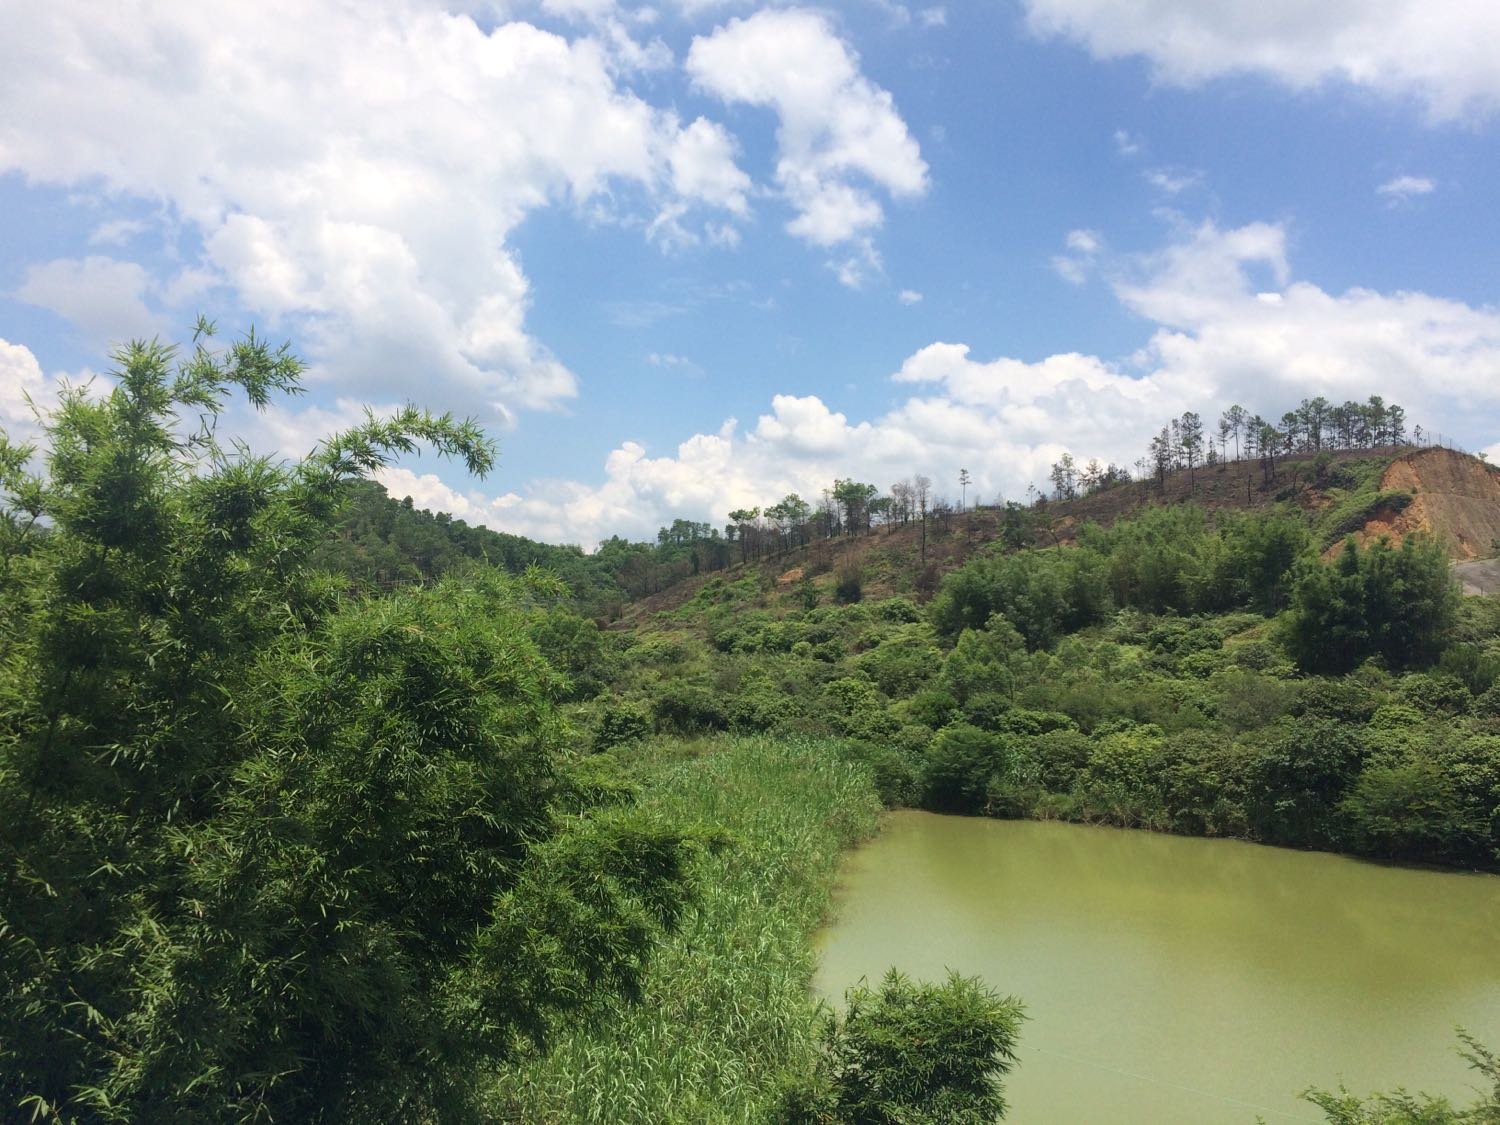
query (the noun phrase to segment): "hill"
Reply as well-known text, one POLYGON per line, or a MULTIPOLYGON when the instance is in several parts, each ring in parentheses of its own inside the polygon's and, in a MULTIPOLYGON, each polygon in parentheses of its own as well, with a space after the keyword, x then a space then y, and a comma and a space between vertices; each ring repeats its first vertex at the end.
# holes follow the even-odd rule
POLYGON ((1381 477, 1380 490, 1410 494, 1413 500, 1400 511, 1374 513, 1355 537, 1362 543, 1383 534, 1397 541, 1416 531, 1437 537, 1454 560, 1484 559, 1495 554, 1494 545, 1500 537, 1500 470, 1473 456, 1443 447, 1418 450, 1393 459, 1381 477))
MULTIPOLYGON (((1273 466, 1259 459, 1232 460, 1116 485, 1067 500, 1040 499, 1032 504, 976 505, 963 512, 940 511, 928 517, 925 533, 919 520, 886 524, 862 534, 818 541, 730 566, 716 576, 729 579, 755 573, 766 588, 788 595, 806 583, 826 601, 838 598, 838 584, 856 582, 864 599, 907 595, 923 601, 935 593, 943 578, 998 541, 1011 546, 1069 546, 1085 525, 1108 526, 1156 507, 1193 503, 1213 515, 1281 507, 1302 512, 1318 543, 1330 557, 1349 534, 1363 544, 1386 534, 1396 542, 1415 531, 1435 536, 1455 563, 1491 556, 1500 531, 1500 470, 1465 452, 1439 447, 1388 446, 1277 459, 1273 466)), ((715 575, 700 573, 625 606, 615 626, 631 627, 690 602, 715 575)), ((1500 567, 1467 566, 1460 574, 1472 593, 1500 590, 1500 567)))

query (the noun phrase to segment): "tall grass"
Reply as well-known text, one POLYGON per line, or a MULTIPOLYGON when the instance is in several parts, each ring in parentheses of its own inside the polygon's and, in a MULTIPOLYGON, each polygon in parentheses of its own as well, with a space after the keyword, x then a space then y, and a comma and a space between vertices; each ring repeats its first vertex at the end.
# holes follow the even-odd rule
POLYGON ((727 830, 734 842, 702 863, 702 905, 656 956, 641 1004, 614 1006, 595 1028, 560 1039, 550 1053, 500 1077, 490 1103, 498 1119, 532 1122, 762 1122, 769 1119, 782 1075, 804 1065, 815 1039, 815 1009, 808 992, 814 965, 809 939, 826 910, 841 851, 873 831, 880 805, 865 767, 841 760, 834 745, 817 739, 725 738, 654 749, 640 771, 644 805, 668 816, 727 830))

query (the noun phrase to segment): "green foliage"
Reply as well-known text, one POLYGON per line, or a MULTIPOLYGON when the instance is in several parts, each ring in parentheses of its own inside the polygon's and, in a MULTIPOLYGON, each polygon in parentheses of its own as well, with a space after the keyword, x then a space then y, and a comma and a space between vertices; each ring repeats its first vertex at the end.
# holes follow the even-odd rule
POLYGON ((930 627, 923 624, 908 624, 870 650, 859 655, 854 663, 857 670, 872 680, 881 691, 890 697, 907 696, 919 690, 937 673, 942 657, 934 642, 930 627))
POLYGON ((879 617, 887 621, 898 624, 908 624, 923 621, 925 615, 919 606, 908 598, 902 597, 894 597, 878 603, 874 608, 879 617))
POLYGON ((632 700, 610 699, 604 703, 600 711, 594 739, 594 748, 599 751, 607 751, 628 743, 638 741, 650 735, 654 729, 653 713, 644 703, 632 700))
POLYGON ((1370 656, 1380 656, 1390 668, 1425 667, 1439 658, 1456 615, 1458 596, 1445 554, 1437 543, 1409 535, 1397 550, 1382 538, 1363 551, 1350 539, 1332 566, 1308 557, 1296 569, 1292 604, 1282 638, 1303 671, 1321 673, 1345 673, 1370 656))
POLYGON ((1013 786, 1020 763, 1016 740, 960 722, 939 731, 928 749, 923 771, 923 794, 926 807, 949 812, 975 812, 987 810, 995 796, 1013 786))
POLYGON ((1490 1088, 1479 1091, 1478 1099, 1466 1107, 1455 1107, 1449 1099, 1421 1093, 1411 1094, 1404 1089, 1362 1097, 1341 1086, 1337 1092, 1309 1089, 1302 1096, 1323 1111, 1329 1125, 1490 1125, 1500 1125, 1500 1058, 1460 1028, 1457 1033, 1463 1047, 1459 1053, 1490 1088))
POLYGON ((724 701, 712 688, 679 680, 668 680, 660 685, 652 704, 658 730, 681 735, 692 735, 728 729, 730 720, 724 701))
POLYGON ((850 762, 846 748, 822 740, 723 737, 704 742, 658 743, 622 755, 639 782, 641 810, 658 819, 706 824, 728 844, 700 860, 702 897, 660 949, 641 982, 642 1004, 611 1003, 592 1024, 561 1033, 549 1054, 498 1073, 487 1103, 488 1120, 656 1125, 660 1122, 775 1121, 777 1090, 806 1067, 818 1051, 819 1023, 809 989, 816 961, 808 940, 828 909, 834 877, 844 849, 873 832, 879 807, 865 767, 850 762))
POLYGON ((311 562, 358 477, 422 442, 484 472, 494 451, 474 426, 408 408, 330 438, 307 460, 287 466, 215 445, 212 419, 236 385, 255 406, 296 388, 298 361, 252 336, 216 351, 203 324, 198 345, 182 359, 163 345, 135 344, 118 354, 118 386, 101 398, 70 390, 47 421, 46 475, 26 480, 4 441, 6 559, 0 621, 0 833, 5 858, 0 894, 0 1114, 85 1121, 462 1119, 471 1109, 475 1073, 547 1038, 608 994, 633 995, 656 937, 682 917, 696 845, 688 835, 631 813, 618 789, 581 780, 561 752, 560 678, 528 638, 528 610, 555 593, 555 583, 483 575, 372 604, 342 604, 311 562), (34 518, 51 529, 28 546, 17 539, 34 518))
POLYGON ((1000 1079, 1013 1068, 1024 1009, 1017 1000, 1000 996, 977 979, 951 973, 943 984, 917 984, 893 968, 876 990, 862 985, 846 994, 846 1014, 830 1018, 816 1073, 786 1093, 779 1120, 816 1125, 989 1125, 1006 1113, 1000 1079))
POLYGON ((1253 785, 1248 812, 1257 837, 1270 843, 1332 847, 1340 843, 1340 828, 1335 809, 1357 779, 1366 749, 1357 731, 1330 720, 1305 720, 1276 735, 1261 748, 1251 768, 1253 785))
MULTIPOLYGON (((1428 545, 1354 551, 1350 584, 1360 598, 1346 620, 1351 632, 1393 648, 1347 654, 1340 677, 1298 673, 1284 646, 1290 626, 1264 616, 1289 602, 1304 572, 1340 574, 1303 553, 1309 541, 1299 513, 1287 511, 1215 516, 1177 505, 1105 528, 1082 526, 1074 546, 978 559, 956 572, 930 609, 932 627, 910 620, 915 607, 903 599, 798 612, 788 601, 773 610, 720 584, 696 614, 677 617, 668 660, 628 658, 630 690, 657 693, 666 674, 717 694, 731 728, 810 731, 850 739, 876 774, 886 801, 1005 816, 1043 816, 1346 850, 1376 857, 1486 868, 1500 867, 1500 813, 1487 739, 1500 735, 1500 610, 1477 598, 1447 618, 1446 567, 1428 545), (1435 668, 1403 673, 1408 654, 1417 613, 1432 620, 1430 653, 1443 652, 1435 668), (719 645, 714 654, 685 639, 694 621, 719 645), (1094 608, 1075 616, 1075 591, 1094 608), (1088 598, 1103 589, 1103 615, 1088 598)), ((1296 622, 1300 603, 1282 617, 1296 622)))
POLYGON ((942 634, 955 637, 963 628, 981 628, 994 614, 1004 617, 1021 633, 1030 649, 1049 648, 1062 636, 1102 621, 1115 609, 1134 608, 1154 614, 1216 612, 1242 607, 1269 614, 1286 605, 1289 570, 1309 543, 1305 525, 1293 515, 1279 513, 1226 516, 1213 528, 1202 510, 1187 504, 1151 509, 1106 531, 1091 524, 1079 529, 1076 547, 1065 551, 1024 550, 1011 555, 982 557, 948 576, 932 607, 932 619, 942 634))
POLYGON ((972 694, 1001 691, 1014 696, 1018 661, 1024 647, 1021 636, 1005 618, 991 618, 987 627, 964 629, 944 662, 941 679, 946 688, 961 704, 972 694))
POLYGON ((1318 529, 1324 547, 1338 543, 1343 537, 1361 530, 1374 519, 1381 516, 1388 518, 1398 514, 1411 504, 1414 498, 1410 493, 1397 490, 1383 491, 1367 486, 1342 498, 1320 518, 1318 529))

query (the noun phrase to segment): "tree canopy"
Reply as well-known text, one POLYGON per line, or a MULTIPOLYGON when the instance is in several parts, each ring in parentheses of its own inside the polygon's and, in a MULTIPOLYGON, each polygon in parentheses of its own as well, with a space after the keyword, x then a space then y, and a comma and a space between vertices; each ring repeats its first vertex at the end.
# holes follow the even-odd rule
POLYGON ((556 582, 488 573, 368 604, 339 597, 340 581, 309 565, 361 475, 422 443, 482 474, 493 464, 493 446, 474 425, 410 407, 329 438, 307 459, 289 465, 218 445, 213 422, 236 387, 257 407, 298 388, 299 361, 253 335, 220 348, 203 324, 190 350, 137 342, 117 353, 112 390, 70 389, 44 418, 44 452, 0 440, 0 1100, 5 1114, 74 1121, 459 1119, 467 1115, 477 1066, 507 1057, 600 997, 633 990, 656 932, 675 921, 687 898, 694 839, 631 813, 628 791, 573 762, 556 704, 563 685, 519 625, 524 603, 557 596, 556 582))

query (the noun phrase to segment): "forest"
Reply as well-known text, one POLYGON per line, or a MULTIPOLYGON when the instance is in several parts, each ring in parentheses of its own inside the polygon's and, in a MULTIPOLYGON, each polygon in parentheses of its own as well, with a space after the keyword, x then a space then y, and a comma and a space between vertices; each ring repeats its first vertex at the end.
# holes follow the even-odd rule
MULTIPOLYGON (((730 513, 725 529, 680 519, 648 545, 610 539, 591 554, 492 531, 388 497, 368 475, 420 447, 490 472, 495 446, 471 423, 410 408, 333 436, 295 463, 220 445, 212 422, 234 395, 259 408, 299 387, 300 361, 253 334, 222 344, 207 323, 184 349, 137 342, 117 354, 112 391, 69 390, 48 414, 39 447, 0 440, 0 1100, 5 1118, 42 1121, 617 1121, 985 1122, 1000 1117, 1027 1010, 992 981, 887 977, 828 1012, 810 999, 811 948, 840 858, 891 807, 1118 825, 1469 870, 1500 871, 1500 598, 1460 598, 1439 541, 1344 537, 1403 500, 1378 482, 1407 425, 1399 406, 1307 400, 1274 423, 1232 406, 1211 439, 1191 412, 1165 425, 1135 469, 1059 461, 1050 494, 974 507, 965 471, 956 506, 920 474, 889 489, 840 478, 813 504, 796 496, 730 513), (1132 489, 1141 503, 1106 520, 1062 517, 1073 502, 1132 489), (1211 504, 1213 474, 1247 460, 1248 505, 1211 504)), ((1470 1107, 1417 1095, 1308 1094, 1331 1123, 1500 1121, 1500 1062, 1467 1037, 1462 1048, 1490 1090, 1470 1107)))

